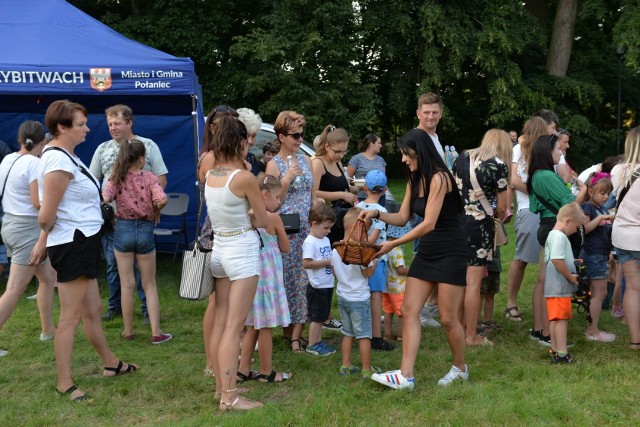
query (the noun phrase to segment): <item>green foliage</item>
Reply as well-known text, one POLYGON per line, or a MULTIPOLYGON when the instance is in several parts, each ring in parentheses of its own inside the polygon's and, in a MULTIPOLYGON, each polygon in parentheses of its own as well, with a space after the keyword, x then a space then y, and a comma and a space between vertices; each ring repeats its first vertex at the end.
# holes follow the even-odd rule
POLYGON ((596 162, 615 151, 619 57, 615 54, 618 44, 626 47, 622 77, 623 134, 638 121, 640 96, 636 70, 640 65, 640 4, 635 0, 584 0, 580 2, 568 75, 561 78, 548 76, 545 67, 557 2, 508 0, 449 1, 365 0, 356 2, 309 0, 266 0, 247 2, 224 0, 133 0, 129 2, 76 0, 72 3, 128 36, 175 55, 192 57, 202 85, 207 109, 221 103, 255 108, 266 121, 273 121, 280 110, 293 109, 307 116, 307 133, 315 136, 328 123, 346 128, 351 136, 351 150, 365 134, 375 130, 387 142, 383 154, 392 165, 398 158, 393 142, 415 124, 416 97, 427 90, 442 94, 445 110, 438 132, 444 144, 454 144, 459 149, 477 147, 486 129, 497 127, 520 130, 525 119, 541 108, 551 108, 559 114, 562 127, 568 128, 573 138, 568 158, 575 170, 596 162))

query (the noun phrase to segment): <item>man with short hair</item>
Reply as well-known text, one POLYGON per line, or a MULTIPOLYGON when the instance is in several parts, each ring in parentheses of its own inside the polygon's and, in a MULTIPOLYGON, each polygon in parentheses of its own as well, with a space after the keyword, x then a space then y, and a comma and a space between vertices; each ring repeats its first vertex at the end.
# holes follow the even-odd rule
MULTIPOLYGON (((152 172, 157 176, 161 186, 165 189, 167 182, 166 175, 168 171, 157 144, 150 139, 135 135, 132 130, 133 124, 133 114, 131 108, 125 105, 120 104, 108 108, 105 110, 109 132, 113 139, 100 144, 94 154, 90 166, 91 173, 99 180, 103 178, 107 180, 111 175, 121 144, 131 140, 136 139, 144 143, 146 149, 144 169, 152 172)), ((110 320, 122 314, 121 305, 121 288, 117 265, 114 252, 114 231, 105 233, 102 238, 103 248, 107 264, 107 279, 109 286, 109 294, 108 309, 102 316, 102 320, 110 320)), ((143 318, 143 324, 148 324, 148 316, 146 304, 146 296, 141 285, 140 275, 136 265, 136 274, 137 292, 141 302, 143 318)))
POLYGON ((442 158, 444 159, 444 150, 440 142, 436 132, 438 124, 442 116, 442 111, 443 107, 440 96, 434 93, 425 93, 418 98, 418 106, 416 112, 419 122, 417 128, 423 130, 428 133, 433 142, 436 149, 442 158))

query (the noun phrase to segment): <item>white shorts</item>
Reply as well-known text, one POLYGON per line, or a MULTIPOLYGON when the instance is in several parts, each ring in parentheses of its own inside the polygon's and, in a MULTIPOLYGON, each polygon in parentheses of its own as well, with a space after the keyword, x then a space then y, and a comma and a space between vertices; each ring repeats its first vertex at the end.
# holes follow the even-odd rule
POLYGON ((540 254, 542 248, 539 243, 537 237, 537 233, 540 221, 538 214, 531 213, 528 209, 522 209, 517 211, 515 223, 516 243, 515 259, 528 263, 538 263, 540 254))
POLYGON ((212 275, 216 278, 228 277, 232 281, 260 275, 260 261, 259 256, 260 244, 260 240, 256 231, 252 230, 236 236, 226 237, 215 235, 211 256, 211 267, 212 275))

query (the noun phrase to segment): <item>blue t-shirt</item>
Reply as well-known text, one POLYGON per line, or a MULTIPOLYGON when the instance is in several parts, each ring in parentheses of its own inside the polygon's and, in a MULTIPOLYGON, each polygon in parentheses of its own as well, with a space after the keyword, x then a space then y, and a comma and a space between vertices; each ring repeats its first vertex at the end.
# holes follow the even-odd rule
MULTIPOLYGON (((604 224, 600 224, 594 229, 590 233, 586 234, 582 249, 586 254, 595 255, 608 255, 612 246, 611 242, 612 222, 607 220, 604 224)), ((593 204, 589 202, 585 202, 581 206, 585 214, 592 220, 599 215, 608 213, 601 207, 597 207, 593 204)))

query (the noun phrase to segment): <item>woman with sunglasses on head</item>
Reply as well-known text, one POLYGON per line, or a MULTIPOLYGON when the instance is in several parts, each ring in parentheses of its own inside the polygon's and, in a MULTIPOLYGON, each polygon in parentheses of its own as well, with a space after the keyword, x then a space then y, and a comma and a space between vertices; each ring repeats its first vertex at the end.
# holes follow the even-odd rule
MULTIPOLYGON (((374 133, 367 134, 359 145, 360 152, 352 157, 349 161, 347 168, 347 176, 357 179, 363 179, 370 170, 379 170, 386 174, 386 162, 379 154, 383 145, 380 137, 374 133)), ((361 189, 356 195, 360 201, 366 199, 366 193, 361 189)), ((385 195, 380 196, 379 204, 385 207, 385 195)))
POLYGON ((205 197, 215 239, 211 255, 211 269, 216 281, 215 318, 209 344, 216 381, 215 398, 220 397, 220 410, 248 410, 263 406, 260 402, 251 401, 240 396, 237 387, 237 374, 241 332, 255 295, 260 271, 259 252, 261 244, 258 232, 254 229, 248 211, 252 210, 257 224, 268 224, 267 211, 256 180, 252 173, 245 168, 244 160, 249 149, 246 126, 234 117, 225 116, 218 120, 212 142, 212 147, 215 157, 214 167, 205 174, 205 197))
MULTIPOLYGON (((198 180, 201 191, 204 191, 204 184, 207 171, 211 170, 215 162, 215 158, 213 150, 213 137, 217 124, 221 118, 227 116, 238 117, 238 113, 232 107, 225 105, 219 105, 208 113, 205 125, 206 130, 203 136, 203 140, 198 165, 198 180)), ((203 320, 203 333, 206 361, 206 366, 203 373, 207 376, 213 376, 213 357, 210 350, 210 341, 215 315, 215 286, 214 291, 210 296, 203 320)), ((203 206, 203 212, 205 219, 201 230, 199 243, 201 248, 205 250, 211 250, 213 245, 211 223, 209 216, 203 206)))
MULTIPOLYGON (((563 206, 574 201, 582 203, 588 190, 581 181, 577 180, 579 192, 576 197, 556 172, 554 167, 560 160, 561 155, 560 144, 556 135, 543 135, 536 140, 531 148, 528 164, 528 178, 526 186, 529 197, 529 208, 532 213, 538 213, 540 217, 540 223, 537 235, 539 244, 544 247, 548 235, 555 225, 557 212, 563 206)), ((543 345, 551 346, 546 302, 544 298, 544 283, 546 275, 546 263, 540 262, 539 276, 532 297, 534 306, 539 308, 534 310, 534 326, 530 338, 538 341, 543 345)), ((577 234, 569 237, 575 258, 578 258, 582 244, 582 238, 577 234)))
POLYGON ((279 153, 266 165, 266 173, 278 178, 282 185, 282 204, 277 213, 284 214, 298 214, 300 218, 300 231, 289 235, 290 245, 290 253, 283 254, 284 284, 291 316, 291 325, 284 330, 284 337, 290 339, 292 351, 299 353, 304 353, 301 337, 302 331, 308 318, 306 291, 308 280, 306 272, 302 265, 302 248, 304 240, 309 233, 309 225, 308 218, 312 200, 313 177, 309 158, 298 152, 304 137, 304 127, 306 123, 304 116, 293 111, 281 111, 274 124, 274 129, 278 139, 279 153))

